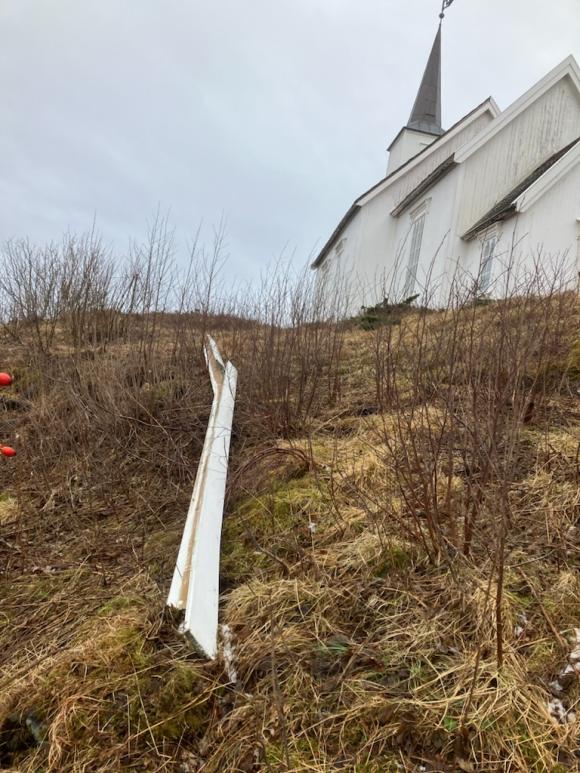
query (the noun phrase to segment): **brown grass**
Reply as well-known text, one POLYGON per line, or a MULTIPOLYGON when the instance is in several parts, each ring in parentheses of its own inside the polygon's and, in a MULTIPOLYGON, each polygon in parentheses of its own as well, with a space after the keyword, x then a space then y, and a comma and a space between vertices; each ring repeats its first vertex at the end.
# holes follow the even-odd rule
POLYGON ((0 419, 3 440, 18 445, 18 458, 4 461, 0 511, 0 768, 23 771, 365 771, 575 771, 579 680, 570 683, 562 699, 572 721, 561 724, 549 715, 550 685, 566 663, 580 615, 578 555, 580 413, 575 359, 578 310, 576 297, 554 291, 546 300, 533 295, 482 308, 468 306, 435 313, 408 313, 399 326, 366 331, 302 314, 286 325, 279 315, 259 322, 206 312, 128 318, 118 339, 76 345, 60 321, 48 337, 37 326, 8 329, 3 357, 18 379, 0 419), (164 607, 211 398, 199 349, 203 335, 209 328, 241 370, 222 554, 222 621, 233 636, 233 664, 199 660, 164 607))

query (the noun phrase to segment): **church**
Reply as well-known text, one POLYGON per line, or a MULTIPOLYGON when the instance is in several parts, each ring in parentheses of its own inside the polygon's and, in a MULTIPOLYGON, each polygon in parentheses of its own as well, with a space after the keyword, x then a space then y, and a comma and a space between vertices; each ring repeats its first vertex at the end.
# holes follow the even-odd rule
POLYGON ((492 97, 475 106, 457 123, 444 131, 441 120, 441 19, 409 120, 389 145, 386 176, 354 201, 313 262, 319 284, 344 288, 351 313, 385 299, 398 302, 415 296, 421 303, 433 305, 445 303, 452 288, 463 287, 481 297, 500 297, 510 291, 512 277, 564 261, 574 277, 580 269, 580 67, 570 55, 502 112, 492 97))

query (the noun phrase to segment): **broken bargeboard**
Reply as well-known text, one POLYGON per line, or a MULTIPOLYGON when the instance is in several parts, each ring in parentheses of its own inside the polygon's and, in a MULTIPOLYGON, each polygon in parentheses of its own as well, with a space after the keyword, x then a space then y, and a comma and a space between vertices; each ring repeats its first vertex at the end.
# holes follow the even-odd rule
POLYGON ((182 630, 191 636, 196 646, 209 658, 214 659, 217 654, 220 546, 230 441, 237 380, 237 371, 231 362, 224 363, 215 341, 209 336, 204 350, 214 396, 204 444, 167 602, 168 606, 185 611, 182 630))

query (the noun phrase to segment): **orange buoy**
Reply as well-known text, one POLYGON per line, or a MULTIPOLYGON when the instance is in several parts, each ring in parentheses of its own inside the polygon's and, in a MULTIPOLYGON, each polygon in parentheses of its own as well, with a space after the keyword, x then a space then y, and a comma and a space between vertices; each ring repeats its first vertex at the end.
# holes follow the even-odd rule
POLYGON ((5 372, 0 372, 0 387, 4 387, 9 386, 13 383, 13 380, 11 375, 5 372))

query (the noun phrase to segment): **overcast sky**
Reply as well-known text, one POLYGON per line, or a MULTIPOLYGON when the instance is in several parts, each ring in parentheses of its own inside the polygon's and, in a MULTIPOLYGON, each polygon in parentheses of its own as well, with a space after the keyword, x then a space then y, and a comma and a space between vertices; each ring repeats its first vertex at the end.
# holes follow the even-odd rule
MULTIPOLYGON (((85 230, 94 218, 107 243, 124 249, 130 237, 140 236, 159 205, 169 211, 179 245, 203 222, 207 233, 225 215, 231 268, 240 277, 251 278, 283 252, 302 264, 325 240, 354 198, 384 175, 387 145, 408 118, 436 29, 439 0, 95 0, 0 0, 0 240, 27 235, 36 240, 58 238, 66 229, 85 230)), ((449 126, 491 93, 503 109, 571 52, 580 61, 580 0, 455 0, 445 19, 443 38, 443 124, 449 126)))

